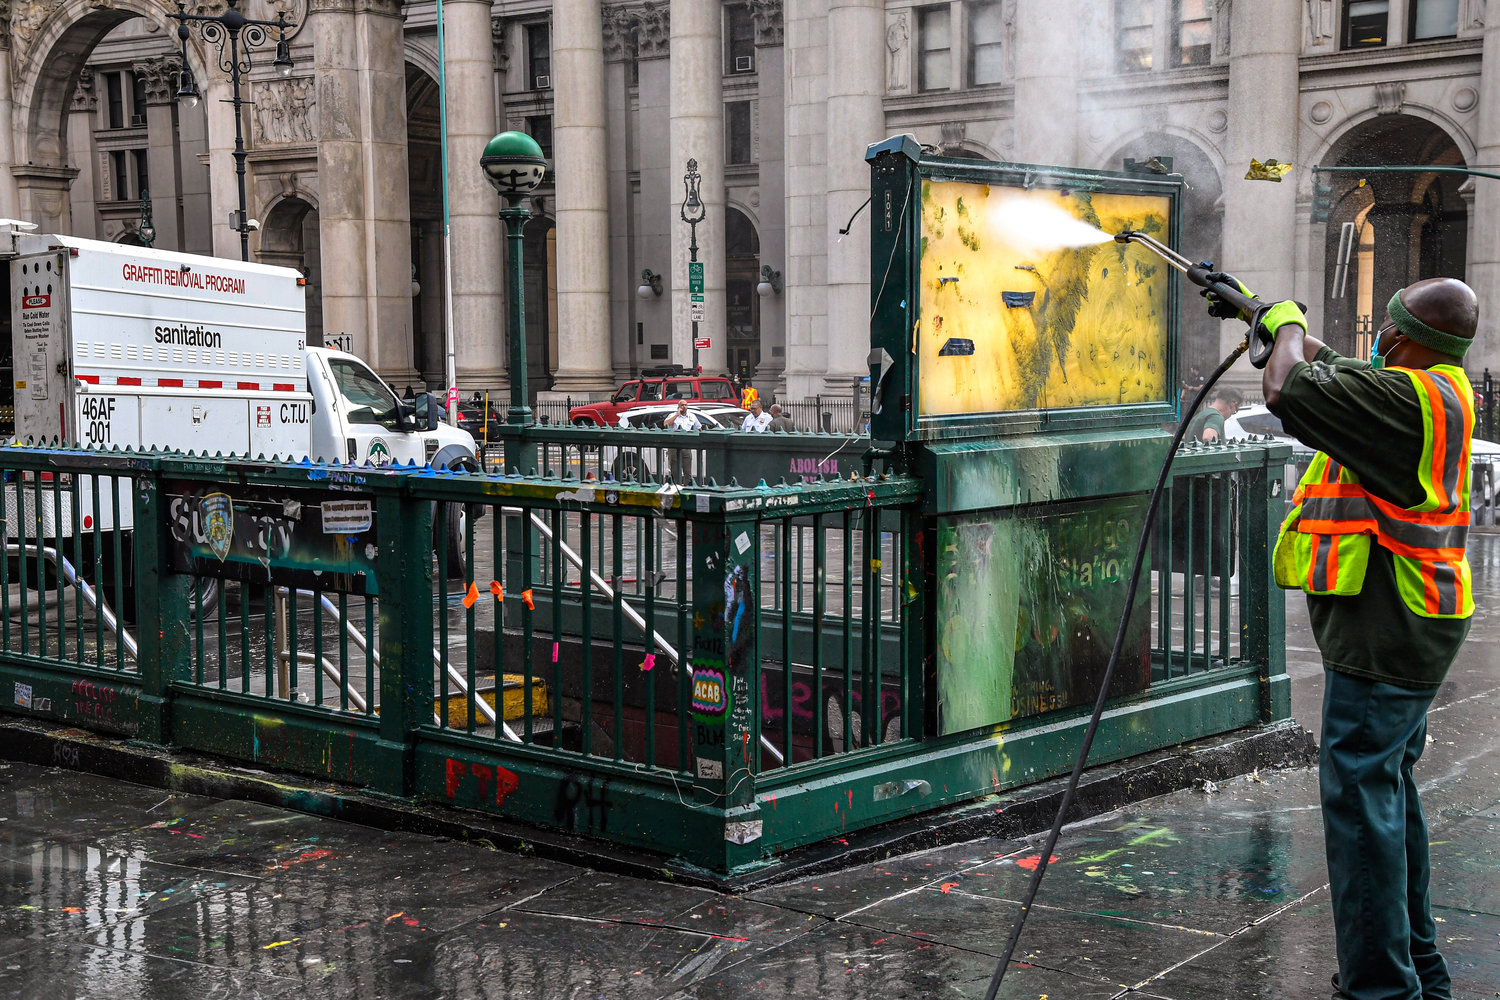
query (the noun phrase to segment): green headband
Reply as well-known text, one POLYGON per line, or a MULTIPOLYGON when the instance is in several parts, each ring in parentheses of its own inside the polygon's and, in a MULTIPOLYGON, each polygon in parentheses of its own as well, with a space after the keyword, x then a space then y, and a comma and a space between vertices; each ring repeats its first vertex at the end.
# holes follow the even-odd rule
POLYGON ((1415 342, 1438 352, 1459 358, 1463 357, 1473 342, 1472 338, 1465 338, 1436 329, 1412 315, 1400 299, 1404 288, 1397 291, 1390 299, 1387 310, 1398 331, 1415 342))

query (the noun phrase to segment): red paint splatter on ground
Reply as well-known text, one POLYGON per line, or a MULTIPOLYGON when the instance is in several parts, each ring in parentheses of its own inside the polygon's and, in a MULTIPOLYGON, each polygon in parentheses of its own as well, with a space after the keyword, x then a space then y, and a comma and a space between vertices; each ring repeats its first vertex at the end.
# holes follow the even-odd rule
MULTIPOLYGON (((1030 871, 1035 871, 1040 863, 1040 855, 1038 854, 1016 859, 1016 865, 1030 871)), ((1058 856, 1054 855, 1050 855, 1048 861, 1049 865, 1058 861, 1058 856)))
POLYGON ((957 887, 961 884, 957 882, 946 882, 941 884, 940 888, 942 893, 946 894, 950 893, 952 889, 957 887))
POLYGON ((328 858, 335 856, 331 850, 319 849, 314 851, 304 852, 295 858, 289 859, 277 865, 269 866, 273 868, 288 869, 296 865, 328 858))

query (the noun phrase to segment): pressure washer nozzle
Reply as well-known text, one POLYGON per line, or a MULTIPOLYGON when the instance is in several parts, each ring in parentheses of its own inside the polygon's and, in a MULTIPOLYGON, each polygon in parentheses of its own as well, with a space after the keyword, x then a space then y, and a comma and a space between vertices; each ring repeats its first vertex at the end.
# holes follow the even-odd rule
POLYGON ((1122 244, 1130 242, 1138 235, 1136 231, 1127 230, 1114 235, 1114 241, 1122 244))

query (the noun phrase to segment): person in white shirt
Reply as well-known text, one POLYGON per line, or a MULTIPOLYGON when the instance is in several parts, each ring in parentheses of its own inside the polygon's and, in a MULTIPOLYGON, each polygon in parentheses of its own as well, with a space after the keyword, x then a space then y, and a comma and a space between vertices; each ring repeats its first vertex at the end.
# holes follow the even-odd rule
POLYGON ((750 407, 750 412, 744 419, 741 429, 745 431, 765 432, 771 421, 771 417, 763 411, 762 403, 758 399, 751 402, 750 407))
POLYGON ((690 412, 686 401, 679 401, 676 412, 666 425, 669 429, 684 430, 699 430, 699 422, 695 415, 690 412))

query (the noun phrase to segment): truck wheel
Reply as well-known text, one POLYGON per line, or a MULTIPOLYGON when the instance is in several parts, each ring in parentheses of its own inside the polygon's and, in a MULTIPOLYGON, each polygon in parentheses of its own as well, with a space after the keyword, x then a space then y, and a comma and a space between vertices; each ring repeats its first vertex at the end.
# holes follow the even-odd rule
POLYGON ((467 578, 464 561, 467 518, 464 503, 440 503, 434 513, 434 550, 441 546, 446 554, 448 578, 467 578))
POLYGON ((219 579, 212 577, 199 577, 194 580, 189 597, 189 603, 191 612, 196 615, 208 616, 215 613, 221 587, 219 579))
POLYGON ((641 476, 641 463, 638 455, 631 452, 624 452, 613 462, 613 470, 614 478, 618 481, 639 480, 641 476))

